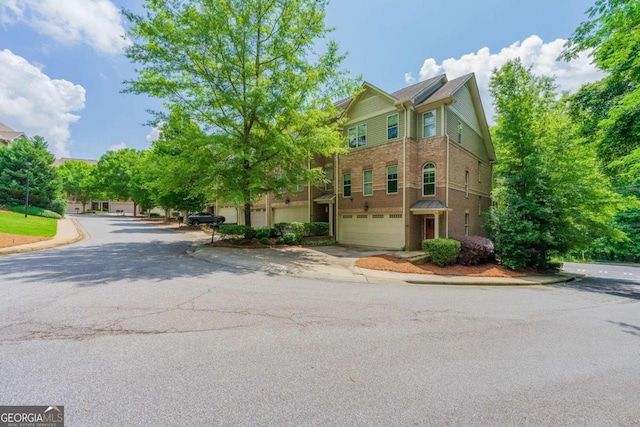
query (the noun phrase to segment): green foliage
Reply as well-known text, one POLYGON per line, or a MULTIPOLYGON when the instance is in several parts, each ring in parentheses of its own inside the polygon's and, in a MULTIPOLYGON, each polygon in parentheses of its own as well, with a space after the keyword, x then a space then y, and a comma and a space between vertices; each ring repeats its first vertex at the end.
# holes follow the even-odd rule
POLYGON ((227 224, 229 225, 222 224, 219 228, 220 235, 224 238, 232 238, 236 237, 241 236, 245 239, 251 239, 256 237, 256 231, 251 226, 243 225, 235 225, 227 224))
POLYGON ((53 200, 50 205, 50 210, 62 216, 66 213, 68 203, 66 199, 62 199, 58 198, 53 200))
POLYGON ((70 197, 82 205, 82 212, 84 213, 86 208, 86 204, 93 199, 99 198, 99 191, 96 180, 96 166, 80 161, 68 161, 58 167, 58 173, 61 179, 62 185, 62 190, 70 197))
POLYGON ((294 233, 285 233, 283 236, 284 243, 287 245, 298 245, 300 242, 299 236, 294 233))
POLYGON ((336 244, 336 240, 335 237, 319 240, 304 240, 303 238, 302 244, 306 246, 317 246, 332 245, 336 244))
POLYGON ((289 229, 289 223, 277 223, 275 224, 274 225, 274 229, 275 229, 277 233, 277 237, 283 236, 289 229))
MULTIPOLYGON (((29 206, 28 215, 38 216, 41 217, 54 219, 58 219, 62 218, 62 215, 52 211, 45 209, 32 206, 29 206)), ((20 213, 24 214, 24 206, 14 205, 7 208, 13 212, 20 213)))
POLYGON ((438 238, 439 239, 428 239, 423 241, 423 249, 431 255, 432 261, 435 264, 439 266, 445 266, 455 264, 457 258, 461 248, 459 240, 438 238))
POLYGON ((305 234, 306 228, 306 223, 300 222, 292 222, 287 229, 287 232, 295 234, 296 236, 297 241, 300 242, 302 238, 305 234))
POLYGON ((35 216, 24 217, 23 211, 19 213, 0 211, 0 233, 35 236, 52 237, 56 235, 57 227, 57 220, 48 218, 35 216))
POLYGON ((496 255, 504 265, 514 269, 526 267, 546 269, 551 251, 565 252, 572 249, 585 248, 596 238, 604 235, 615 236, 621 234, 612 227, 612 218, 623 203, 622 198, 610 190, 610 184, 599 168, 594 146, 581 138, 578 126, 570 119, 568 104, 564 100, 556 101, 553 82, 550 78, 535 76, 517 60, 513 60, 495 71, 491 81, 491 88, 497 113, 494 140, 499 161, 495 168, 494 200, 497 204, 492 210, 487 227, 496 247, 496 255))
POLYGON ((144 176, 141 171, 142 164, 145 153, 131 148, 127 148, 117 151, 109 151, 100 158, 97 164, 96 173, 97 185, 106 196, 111 199, 125 201, 131 199, 144 210, 150 209, 155 205, 153 201, 144 176))
POLYGON ((262 237, 260 238, 259 239, 260 243, 262 243, 264 245, 269 245, 270 243, 270 241, 268 237, 262 237))
POLYGON ((154 212, 148 214, 149 218, 161 218, 162 216, 158 213, 152 213, 154 212))
POLYGON ((322 179, 320 168, 309 170, 306 166, 315 155, 331 155, 342 147, 343 138, 333 101, 353 94, 357 85, 346 78, 340 67, 342 59, 335 42, 327 42, 327 53, 317 54, 318 41, 330 33, 324 23, 326 0, 291 0, 267 2, 260 0, 146 0, 143 16, 124 10, 124 14, 131 24, 128 35, 133 44, 126 52, 127 57, 138 66, 138 78, 127 82, 129 92, 161 98, 171 111, 179 109, 181 114, 192 119, 203 132, 199 137, 184 140, 184 151, 179 153, 181 165, 198 165, 202 177, 195 191, 208 192, 212 187, 217 199, 244 206, 245 224, 250 224, 250 205, 262 195, 311 180, 322 179))
POLYGON ((26 196, 27 173, 29 174, 29 197, 30 205, 40 206, 49 209, 53 200, 60 197, 61 185, 56 169, 53 165, 55 158, 48 150, 46 141, 42 137, 36 136, 33 140, 21 139, 14 141, 10 147, 0 147, 0 205, 24 205, 26 196), (28 161, 31 165, 28 169, 26 165, 28 161))
POLYGON ((258 239, 269 238, 271 233, 269 228, 258 228, 260 229, 255 229, 256 235, 256 236, 258 239))
POLYGON ((285 243, 284 237, 280 236, 281 237, 277 237, 276 242, 277 245, 284 245, 285 243))
POLYGON ((329 234, 329 224, 326 222, 311 222, 309 223, 305 223, 305 236, 325 236, 329 234))

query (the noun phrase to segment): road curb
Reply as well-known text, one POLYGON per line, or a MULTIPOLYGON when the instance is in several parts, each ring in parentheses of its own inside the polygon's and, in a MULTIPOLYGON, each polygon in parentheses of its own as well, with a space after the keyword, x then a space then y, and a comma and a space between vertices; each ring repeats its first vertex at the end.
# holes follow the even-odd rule
POLYGON ((31 252, 55 248, 72 244, 85 239, 87 235, 81 225, 73 218, 65 218, 73 224, 76 233, 73 237, 56 240, 56 237, 50 240, 22 245, 18 246, 0 249, 0 256, 14 254, 31 252))

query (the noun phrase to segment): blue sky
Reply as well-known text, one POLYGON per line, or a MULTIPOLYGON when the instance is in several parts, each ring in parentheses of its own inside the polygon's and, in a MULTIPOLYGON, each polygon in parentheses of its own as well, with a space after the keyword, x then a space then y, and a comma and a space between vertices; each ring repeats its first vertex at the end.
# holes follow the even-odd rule
MULTIPOLYGON (((121 53, 126 43, 120 36, 126 24, 118 12, 122 7, 137 11, 142 11, 142 0, 0 0, 0 122, 29 135, 44 135, 55 156, 97 159, 109 149, 128 147, 146 149, 158 131, 144 124, 152 118, 147 110, 161 108, 161 101, 137 95, 122 94, 123 80, 135 77, 134 68, 121 53)), ((573 91, 582 84, 602 77, 586 55, 569 64, 555 61, 565 41, 585 17, 584 12, 593 4, 593 0, 540 0, 533 2, 506 0, 393 0, 333 0, 327 10, 327 25, 336 29, 331 36, 348 55, 343 67, 382 89, 391 92, 417 81, 445 72, 451 79, 471 71, 476 73, 487 114, 491 120, 493 113, 487 87, 491 69, 518 55, 539 74, 554 75, 561 89, 573 91)))

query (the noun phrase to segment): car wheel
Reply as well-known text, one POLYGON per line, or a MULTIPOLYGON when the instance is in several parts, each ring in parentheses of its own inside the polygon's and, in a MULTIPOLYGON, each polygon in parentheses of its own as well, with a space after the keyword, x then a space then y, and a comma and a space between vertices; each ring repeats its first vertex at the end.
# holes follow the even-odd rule
POLYGON ((193 220, 195 221, 192 221, 192 225, 197 226, 201 223, 197 220, 193 220))

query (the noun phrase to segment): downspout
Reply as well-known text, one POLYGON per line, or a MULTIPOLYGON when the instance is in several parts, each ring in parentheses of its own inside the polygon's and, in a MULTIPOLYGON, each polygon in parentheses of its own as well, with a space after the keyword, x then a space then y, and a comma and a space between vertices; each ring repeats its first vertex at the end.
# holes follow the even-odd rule
MULTIPOLYGON (((313 208, 312 204, 311 191, 311 183, 309 179, 308 179, 307 183, 308 201, 308 222, 312 222, 312 214, 313 208)), ((311 159, 308 151, 308 169, 306 170, 310 171, 311 167, 311 159)))
POLYGON ((449 181, 450 159, 450 138, 448 134, 448 130, 446 126, 445 105, 444 103, 441 108, 441 114, 442 116, 441 121, 443 130, 446 137, 446 161, 445 196, 445 206, 448 208, 445 212, 446 227, 445 230, 445 238, 449 238, 449 181))
POLYGON ((403 246, 404 250, 407 250, 407 236, 406 227, 408 224, 407 212, 406 207, 407 176, 406 169, 406 148, 407 138, 409 127, 409 114, 408 116, 409 109, 405 107, 404 102, 401 105, 403 109, 405 118, 405 126, 403 140, 403 185, 402 208, 402 215, 403 221, 405 225, 405 229, 403 235, 403 246))
MULTIPOLYGON (((342 174, 339 174, 339 153, 336 152, 334 156, 334 188, 335 200, 334 205, 333 236, 339 244, 338 238, 339 234, 339 217, 338 206, 339 202, 338 193, 339 193, 338 188, 338 175, 342 178, 342 174)), ((344 183, 340 182, 340 187, 344 183)))

